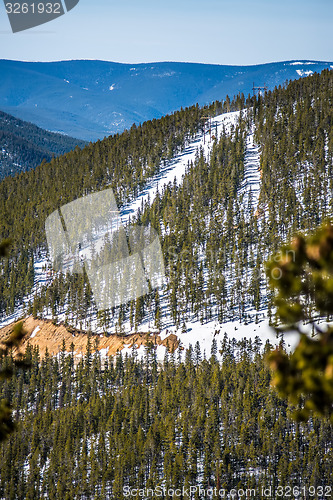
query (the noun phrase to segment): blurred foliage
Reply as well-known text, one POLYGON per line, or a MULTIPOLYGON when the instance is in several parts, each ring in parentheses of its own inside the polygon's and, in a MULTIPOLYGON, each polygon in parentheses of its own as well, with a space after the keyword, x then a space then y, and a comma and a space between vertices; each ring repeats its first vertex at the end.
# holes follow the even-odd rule
MULTIPOLYGON (((20 353, 15 356, 16 357, 10 356, 14 349, 18 349, 26 333, 23 328, 23 323, 21 322, 15 325, 9 337, 5 340, 1 341, 0 346, 0 381, 2 380, 11 378, 16 368, 28 368, 29 366, 25 359, 24 355, 20 353), (10 363, 7 362, 9 355, 10 357, 10 363)), ((8 438, 9 434, 15 430, 15 424, 12 418, 12 410, 8 400, 2 399, 0 402, 0 442, 8 438)), ((7 256, 10 245, 10 240, 4 240, 0 245, 0 256, 3 257, 7 256)))
POLYGON ((307 421, 313 412, 330 418, 333 424, 333 326, 328 321, 333 312, 333 225, 326 223, 309 236, 296 236, 289 246, 284 247, 267 263, 267 274, 271 287, 277 292, 275 301, 277 318, 284 326, 276 328, 277 332, 299 332, 300 340, 293 353, 288 355, 281 347, 270 353, 269 358, 270 365, 275 371, 273 382, 282 396, 286 397, 299 408, 294 415, 298 421, 307 421), (312 336, 303 332, 305 324, 311 324, 313 331, 312 336), (312 310, 316 312, 317 321, 312 318, 312 310), (323 324, 323 316, 327 321, 323 324))
POLYGON ((0 257, 5 257, 8 255, 10 246, 11 246, 11 242, 8 238, 0 243, 0 257))

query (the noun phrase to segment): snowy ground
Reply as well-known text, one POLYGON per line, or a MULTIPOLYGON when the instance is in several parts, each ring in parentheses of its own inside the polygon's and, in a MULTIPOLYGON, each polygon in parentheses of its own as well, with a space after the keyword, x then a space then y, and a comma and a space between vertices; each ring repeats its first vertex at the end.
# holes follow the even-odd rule
MULTIPOLYGON (((257 323, 253 322, 246 325, 237 321, 232 321, 221 324, 215 321, 210 322, 203 325, 199 321, 187 323, 187 330, 184 334, 179 330, 177 331, 175 327, 168 328, 164 328, 161 333, 162 341, 172 333, 176 334, 180 341, 180 346, 184 348, 183 353, 191 344, 193 349, 197 341, 200 343, 201 353, 208 359, 211 355, 211 349, 214 338, 217 342, 217 350, 218 348, 217 358, 221 360, 221 354, 219 351, 221 347, 221 343, 226 332, 229 339, 234 339, 238 341, 244 338, 254 340, 257 335, 261 342, 263 347, 268 340, 272 346, 277 346, 280 342, 282 338, 277 338, 275 331, 269 326, 267 318, 257 323)), ((295 333, 290 333, 284 337, 286 350, 291 351, 296 347, 299 339, 299 335, 295 333)), ((163 361, 167 349, 163 346, 157 346, 157 359, 163 361)), ((145 353, 145 347, 141 346, 137 351, 138 357, 143 357, 145 353)), ((132 349, 127 347, 121 352, 130 354, 132 349)))
POLYGON ((247 221, 251 217, 251 212, 255 213, 257 210, 260 192, 260 154, 259 147, 254 142, 254 132, 253 129, 247 137, 246 149, 244 165, 245 170, 244 173, 244 177, 240 195, 243 195, 243 202, 242 204, 247 221))

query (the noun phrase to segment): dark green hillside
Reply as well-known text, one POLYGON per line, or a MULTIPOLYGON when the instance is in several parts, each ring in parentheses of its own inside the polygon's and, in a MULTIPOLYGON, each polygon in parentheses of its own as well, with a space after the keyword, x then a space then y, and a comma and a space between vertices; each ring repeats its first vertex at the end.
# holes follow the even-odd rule
MULTIPOLYGON (((18 374, 0 387, 0 397, 8 397, 19 413, 19 428, 0 449, 0 496, 9 500, 23 499, 30 500, 126 499, 125 488, 188 488, 192 486, 225 490, 225 494, 208 496, 198 491, 192 496, 175 497, 171 493, 136 495, 126 498, 160 498, 167 500, 178 498, 200 500, 226 498, 230 489, 256 489, 249 498, 263 499, 272 498, 331 499, 333 482, 332 427, 324 420, 312 419, 306 424, 296 424, 291 417, 292 408, 279 398, 270 385, 271 376, 260 350, 261 341, 258 337, 253 341, 222 341, 223 361, 218 363, 213 353, 209 360, 204 359, 198 343, 186 352, 185 361, 177 364, 174 354, 166 356, 161 368, 157 365, 155 349, 148 346, 142 362, 133 357, 110 359, 104 368, 99 355, 92 355, 93 347, 89 345, 87 355, 74 371, 72 355, 64 355, 72 348, 64 345, 59 359, 47 357, 40 362, 38 350, 28 350, 27 358, 32 361, 32 370, 18 374), (289 496, 286 487, 298 489, 301 495, 289 496), (263 495, 262 488, 272 488, 272 496, 263 495)), ((10 364, 10 358, 0 362, 10 364)))
POLYGON ((100 190, 111 185, 116 192, 120 203, 136 195, 147 179, 157 172, 160 162, 170 157, 182 148, 186 140, 194 135, 198 129, 202 112, 197 106, 158 120, 147 122, 138 127, 134 125, 130 130, 89 145, 81 151, 72 151, 65 155, 54 159, 49 163, 38 166, 35 170, 25 173, 14 179, 10 178, 4 180, 0 185, 0 196, 1 212, 4 216, 0 227, 0 231, 3 236, 13 233, 20 248, 24 240, 24 246, 34 249, 45 243, 44 224, 46 217, 56 208, 89 192, 100 190), (17 196, 22 203, 17 204, 17 196), (22 225, 22 217, 26 222, 22 225))
POLYGON ((280 88, 273 92, 269 92, 265 99, 261 99, 255 104, 254 117, 256 128, 256 135, 262 149, 261 161, 262 171, 262 205, 267 207, 272 234, 279 232, 283 237, 297 229, 315 228, 326 216, 332 216, 333 196, 333 71, 324 70, 320 75, 316 74, 308 78, 291 83, 284 89, 280 88))
POLYGON ((31 123, 26 122, 0 111, 0 179, 10 175, 14 175, 34 168, 43 161, 50 161, 52 157, 62 155, 73 149, 77 146, 81 148, 85 146, 87 142, 63 135, 54 133, 42 129, 31 123))

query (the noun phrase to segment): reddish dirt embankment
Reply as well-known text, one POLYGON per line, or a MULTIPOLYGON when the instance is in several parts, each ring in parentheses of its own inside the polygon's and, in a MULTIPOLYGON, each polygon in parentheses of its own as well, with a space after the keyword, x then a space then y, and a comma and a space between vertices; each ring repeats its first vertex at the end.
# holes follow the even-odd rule
MULTIPOLYGON (((77 330, 62 324, 56 326, 51 320, 43 320, 35 319, 31 316, 23 320, 23 328, 27 332, 20 350, 24 352, 28 342, 32 346, 39 346, 40 357, 44 357, 46 348, 51 356, 60 353, 64 340, 66 347, 66 351, 70 352, 72 342, 76 356, 85 355, 88 337, 87 332, 77 330)), ((104 350, 103 353, 112 356, 126 347, 131 347, 134 345, 136 349, 150 341, 154 346, 162 345, 168 347, 170 351, 174 351, 180 345, 176 335, 172 334, 162 341, 158 334, 138 333, 123 336, 113 335, 107 337, 103 335, 91 335, 92 348, 95 344, 95 339, 99 340, 97 350, 104 350)), ((0 342, 8 337, 16 323, 13 323, 1 329, 0 330, 0 342)))

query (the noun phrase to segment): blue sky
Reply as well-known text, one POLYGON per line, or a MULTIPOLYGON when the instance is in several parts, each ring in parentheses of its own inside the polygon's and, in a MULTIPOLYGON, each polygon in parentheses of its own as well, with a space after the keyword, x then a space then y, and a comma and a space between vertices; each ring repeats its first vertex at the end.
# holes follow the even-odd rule
POLYGON ((0 6, 0 58, 41 61, 72 59, 99 59, 122 62, 184 61, 223 64, 252 64, 293 59, 311 59, 332 61, 333 57, 333 0, 282 0, 275 2, 268 0, 178 0, 119 0, 80 0, 79 4, 67 14, 45 25, 20 33, 12 34, 3 2, 0 6))

